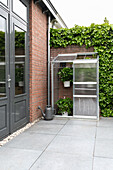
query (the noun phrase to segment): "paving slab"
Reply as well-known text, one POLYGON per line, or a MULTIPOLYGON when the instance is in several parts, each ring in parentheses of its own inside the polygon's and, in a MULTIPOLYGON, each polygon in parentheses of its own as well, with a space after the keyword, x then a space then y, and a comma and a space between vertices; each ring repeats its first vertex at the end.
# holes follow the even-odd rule
POLYGON ((45 125, 41 124, 38 123, 26 130, 26 132, 29 132, 40 133, 47 134, 56 134, 61 130, 64 125, 54 124, 43 124, 45 125))
POLYGON ((45 125, 48 124, 56 124, 63 125, 67 123, 69 119, 67 118, 55 118, 52 120, 41 120, 37 123, 45 125))
POLYGON ((49 152, 46 151, 35 163, 30 169, 31 170, 92 170, 92 160, 91 158, 79 157, 74 156, 76 155, 69 154, 65 154, 49 152))
POLYGON ((76 138, 91 139, 93 138, 94 140, 96 132, 96 127, 92 126, 90 129, 90 126, 84 126, 84 127, 80 125, 75 125, 77 126, 73 125, 70 125, 72 126, 68 125, 67 125, 63 127, 59 133, 61 135, 76 136, 76 138))
POLYGON ((82 125, 87 126, 96 126, 98 121, 96 120, 88 120, 84 119, 86 120, 80 119, 70 119, 67 123, 67 125, 79 125, 84 126, 82 125))
POLYGON ((11 148, 26 149, 43 151, 53 139, 54 137, 54 135, 41 134, 31 133, 27 133, 25 132, 16 137, 12 140, 5 144, 4 147, 11 148))
POLYGON ((3 170, 33 170, 37 169, 42 170, 101 170, 109 170, 113 169, 113 118, 101 118, 99 122, 91 120, 86 120, 63 118, 55 118, 53 121, 48 121, 42 120, 31 127, 24 132, 14 138, 0 148, 0 169, 3 170))
POLYGON ((49 146, 48 145, 47 151, 51 151, 60 153, 73 154, 81 156, 82 155, 91 157, 93 154, 94 144, 94 140, 90 140, 85 138, 81 139, 79 139, 73 136, 60 136, 60 135, 56 137, 49 146))
POLYGON ((34 151, 21 149, 9 148, 1 147, 0 150, 0 170, 28 170, 31 166, 36 160, 40 155, 41 153, 41 151, 34 151))
POLYGON ((97 128, 97 133, 96 138, 99 139, 108 139, 106 140, 112 139, 113 141, 113 127, 103 127, 101 126, 97 128))
POLYGON ((113 170, 113 159, 103 158, 96 158, 98 157, 94 158, 94 163, 93 170, 113 170))
POLYGON ((94 156, 103 157, 109 158, 113 158, 113 140, 111 139, 112 140, 102 139, 98 139, 96 140, 95 151, 94 156))
POLYGON ((97 122, 97 126, 109 127, 113 127, 113 118, 100 118, 100 121, 97 122))

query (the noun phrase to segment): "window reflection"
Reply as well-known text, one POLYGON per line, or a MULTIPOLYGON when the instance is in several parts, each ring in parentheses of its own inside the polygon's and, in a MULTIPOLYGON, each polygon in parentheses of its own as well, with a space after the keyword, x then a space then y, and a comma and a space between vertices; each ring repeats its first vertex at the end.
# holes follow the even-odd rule
POLYGON ((27 19, 27 7, 21 2, 19 1, 21 0, 13 0, 13 12, 14 12, 26 21, 27 19))
POLYGON ((7 0, 0 0, 1 2, 7 6, 7 0))
POLYGON ((19 28, 15 26, 15 95, 17 95, 25 93, 25 32, 19 28))
POLYGON ((5 70, 6 66, 5 68, 5 28, 6 30, 5 25, 5 19, 4 18, 0 16, 0 97, 2 97, 6 96, 6 83, 5 70))

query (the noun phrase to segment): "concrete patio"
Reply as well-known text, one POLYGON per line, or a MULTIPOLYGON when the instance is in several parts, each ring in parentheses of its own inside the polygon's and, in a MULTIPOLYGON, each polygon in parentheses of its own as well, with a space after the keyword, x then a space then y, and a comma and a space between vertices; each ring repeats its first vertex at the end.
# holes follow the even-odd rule
POLYGON ((36 124, 1 147, 0 148, 0 170, 113 170, 113 118, 101 118, 99 122, 92 120, 83 120, 77 119, 56 118, 51 121, 46 121, 42 120, 36 124))

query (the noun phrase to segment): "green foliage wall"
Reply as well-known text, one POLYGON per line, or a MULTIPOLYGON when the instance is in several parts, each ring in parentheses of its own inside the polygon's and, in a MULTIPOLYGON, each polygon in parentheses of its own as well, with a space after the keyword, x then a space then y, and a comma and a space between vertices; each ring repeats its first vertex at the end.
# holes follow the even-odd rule
POLYGON ((99 58, 100 56, 99 63, 99 87, 100 93, 99 91, 100 102, 100 106, 102 115, 106 117, 107 116, 113 116, 113 30, 112 26, 106 23, 99 25, 91 24, 91 26, 89 27, 87 27, 75 25, 75 27, 70 29, 51 29, 51 33, 50 46, 53 47, 57 48, 58 47, 65 47, 69 45, 77 45, 81 46, 85 44, 86 48, 93 46, 95 51, 99 53, 99 58))

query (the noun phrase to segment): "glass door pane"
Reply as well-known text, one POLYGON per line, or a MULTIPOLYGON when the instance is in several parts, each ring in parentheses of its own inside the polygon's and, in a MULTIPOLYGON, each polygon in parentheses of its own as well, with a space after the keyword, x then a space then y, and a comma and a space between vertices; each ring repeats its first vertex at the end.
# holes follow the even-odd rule
POLYGON ((15 95, 17 95, 25 93, 25 31, 24 31, 16 26, 15 27, 15 95))
POLYGON ((7 96, 6 95, 6 74, 5 76, 6 72, 6 68, 5 55, 5 41, 6 27, 6 22, 5 18, 4 18, 0 16, 0 98, 3 97, 7 96))
POLYGON ((23 19, 26 21, 27 19, 27 7, 19 0, 13 0, 13 12, 14 12, 18 15, 23 19))

